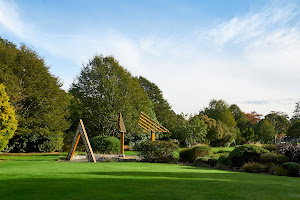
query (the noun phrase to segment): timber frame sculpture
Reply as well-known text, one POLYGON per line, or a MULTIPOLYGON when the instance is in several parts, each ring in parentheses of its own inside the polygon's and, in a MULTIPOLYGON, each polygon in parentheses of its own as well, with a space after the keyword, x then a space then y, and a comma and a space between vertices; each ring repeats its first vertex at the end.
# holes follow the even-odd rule
POLYGON ((158 132, 169 132, 169 130, 164 127, 154 120, 145 114, 146 113, 141 112, 140 114, 140 118, 138 124, 142 129, 143 127, 143 132, 150 132, 151 134, 151 140, 154 141, 155 141, 155 133, 158 132))
POLYGON ((74 136, 70 151, 69 152, 66 159, 71 161, 73 157, 77 146, 80 138, 81 136, 86 152, 87 152, 88 160, 89 162, 93 162, 96 163, 96 160, 87 135, 84 125, 82 120, 80 119, 78 127, 76 132, 74 136))

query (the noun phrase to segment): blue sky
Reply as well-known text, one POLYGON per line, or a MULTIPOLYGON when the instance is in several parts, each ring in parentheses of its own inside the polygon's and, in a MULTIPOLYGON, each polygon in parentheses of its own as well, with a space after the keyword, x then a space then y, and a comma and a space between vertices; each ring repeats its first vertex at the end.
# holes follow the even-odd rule
POLYGON ((82 65, 97 54, 112 55, 126 68, 134 75, 142 75, 158 85, 176 112, 195 113, 207 106, 211 99, 223 99, 230 104, 236 103, 245 112, 255 111, 265 115, 272 111, 283 111, 292 116, 295 104, 300 98, 299 90, 300 80, 300 1, 243 0, 175 1, 113 0, 109 1, 93 0, 86 1, 80 0, 0 0, 0 36, 17 44, 24 43, 36 51, 44 58, 52 73, 60 78, 63 83, 63 88, 67 90, 75 77, 79 74, 82 65))

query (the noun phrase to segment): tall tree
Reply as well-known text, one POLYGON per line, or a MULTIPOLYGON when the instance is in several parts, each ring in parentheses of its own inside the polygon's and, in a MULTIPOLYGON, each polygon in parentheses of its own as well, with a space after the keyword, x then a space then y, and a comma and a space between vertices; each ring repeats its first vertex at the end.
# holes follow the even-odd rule
POLYGON ((56 77, 50 74, 49 69, 46 65, 44 60, 35 52, 24 45, 18 48, 12 43, 6 40, 0 39, 0 83, 4 83, 11 100, 12 104, 15 108, 19 125, 15 135, 10 141, 9 146, 11 151, 47 151, 60 150, 62 145, 63 132, 70 126, 66 119, 68 116, 68 112, 67 108, 69 104, 70 97, 65 91, 60 88, 61 84, 56 77))
POLYGON ((13 107, 11 105, 9 101, 9 98, 6 93, 5 88, 2 83, 1 85, 0 83, 0 152, 7 146, 9 139, 13 137, 14 133, 17 128, 17 121, 15 117, 15 111, 13 107))
POLYGON ((245 114, 245 113, 241 111, 241 110, 236 104, 232 104, 230 107, 230 109, 234 117, 236 122, 237 122, 237 127, 241 130, 239 131, 243 132, 249 127, 251 123, 249 119, 245 114))
POLYGON ((151 101, 154 107, 154 110, 158 121, 164 126, 168 129, 172 131, 175 127, 177 123, 177 116, 175 112, 172 109, 169 103, 163 96, 162 92, 158 87, 157 85, 151 82, 145 78, 141 76, 138 79, 141 86, 144 90, 148 97, 151 101))
POLYGON ((247 113, 245 114, 246 116, 250 121, 252 125, 256 124, 261 120, 262 116, 262 115, 257 113, 256 111, 252 111, 251 113, 247 113))
POLYGON ((216 120, 220 120, 221 122, 225 124, 229 127, 235 127, 237 124, 233 115, 227 103, 223 100, 216 100, 214 99, 210 101, 209 106, 204 109, 204 111, 200 112, 206 115, 210 118, 212 118, 216 120))
POLYGON ((300 138, 300 120, 295 121, 291 126, 290 126, 288 130, 287 135, 293 138, 300 138))
POLYGON ((300 120, 300 101, 298 101, 295 106, 295 109, 293 113, 294 113, 293 118, 292 116, 291 122, 295 121, 300 120))
POLYGON ((117 123, 118 119, 118 113, 121 112, 123 116, 124 121, 127 131, 126 138, 141 137, 146 137, 146 135, 141 134, 138 125, 139 115, 141 111, 147 114, 152 118, 156 119, 155 113, 153 110, 153 105, 144 91, 141 87, 137 79, 132 77, 130 73, 121 66, 115 58, 111 57, 103 57, 102 55, 98 55, 88 62, 82 69, 80 74, 71 86, 69 91, 74 97, 71 107, 72 107, 72 114, 73 130, 77 125, 79 118, 83 119, 85 125, 88 132, 91 137, 101 135, 118 136, 118 127, 117 123))

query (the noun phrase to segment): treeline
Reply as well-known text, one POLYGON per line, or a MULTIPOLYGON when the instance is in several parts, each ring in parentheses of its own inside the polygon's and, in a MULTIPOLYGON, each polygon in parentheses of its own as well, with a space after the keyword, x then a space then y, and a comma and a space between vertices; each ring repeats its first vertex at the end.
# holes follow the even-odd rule
POLYGON ((207 143, 213 146, 221 146, 260 141, 264 143, 270 143, 280 139, 287 134, 295 138, 299 137, 300 121, 299 101, 296 105, 295 115, 291 121, 283 113, 275 112, 268 115, 263 119, 256 113, 243 113, 237 105, 229 105, 222 100, 212 100, 208 107, 200 111, 198 115, 188 117, 182 114, 178 115, 174 112, 158 86, 143 77, 135 77, 120 65, 115 58, 98 55, 84 65, 79 76, 75 79, 68 92, 61 89, 59 79, 51 74, 43 59, 35 52, 23 44, 19 48, 14 44, 0 37, 0 83, 6 88, 0 92, 1 98, 6 100, 1 101, 0 120, 0 151, 15 152, 46 152, 68 150, 71 141, 78 124, 79 119, 83 120, 90 138, 98 136, 119 136, 118 132, 117 117, 119 112, 122 113, 127 130, 125 142, 130 145, 136 142, 149 139, 150 135, 144 132, 137 126, 141 110, 170 130, 170 132, 156 134, 157 139, 166 140, 177 140, 181 145, 190 146, 199 143, 207 143))

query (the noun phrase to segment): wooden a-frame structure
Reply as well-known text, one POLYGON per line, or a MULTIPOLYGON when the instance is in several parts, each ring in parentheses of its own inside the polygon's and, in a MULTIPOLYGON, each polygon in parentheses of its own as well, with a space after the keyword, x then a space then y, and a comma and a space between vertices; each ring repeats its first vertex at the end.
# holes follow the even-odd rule
POLYGON ((140 118, 138 124, 142 129, 143 127, 143 132, 150 132, 151 134, 151 140, 154 141, 155 141, 155 133, 158 132, 169 132, 169 130, 164 127, 154 120, 145 114, 146 113, 141 112, 140 114, 140 118))
POLYGON ((94 157, 93 151, 90 144, 86 131, 82 120, 80 119, 78 127, 76 132, 74 136, 70 151, 69 152, 67 156, 67 160, 72 160, 73 157, 78 143, 81 136, 87 154, 89 163, 90 162, 96 162, 95 155, 94 157))

